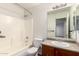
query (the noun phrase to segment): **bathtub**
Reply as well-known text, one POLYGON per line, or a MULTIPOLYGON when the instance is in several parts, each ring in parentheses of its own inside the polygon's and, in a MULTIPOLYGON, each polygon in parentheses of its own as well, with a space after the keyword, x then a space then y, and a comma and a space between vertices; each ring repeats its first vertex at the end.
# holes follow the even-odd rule
POLYGON ((26 56, 27 54, 27 49, 30 48, 31 45, 30 45, 20 48, 13 49, 13 48, 5 50, 6 51, 1 51, 0 54, 0 56, 26 56))

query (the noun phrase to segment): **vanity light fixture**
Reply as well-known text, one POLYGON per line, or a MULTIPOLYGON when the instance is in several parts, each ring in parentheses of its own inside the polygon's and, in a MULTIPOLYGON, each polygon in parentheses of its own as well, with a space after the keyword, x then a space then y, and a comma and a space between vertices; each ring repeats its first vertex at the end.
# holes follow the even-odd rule
POLYGON ((65 4, 57 5, 51 9, 57 9, 68 5, 67 4, 66 2, 65 4))

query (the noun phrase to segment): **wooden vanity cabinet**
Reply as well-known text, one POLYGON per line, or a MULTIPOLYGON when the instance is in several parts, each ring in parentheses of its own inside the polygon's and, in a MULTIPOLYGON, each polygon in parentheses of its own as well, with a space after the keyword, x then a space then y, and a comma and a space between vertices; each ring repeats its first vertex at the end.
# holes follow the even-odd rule
POLYGON ((77 52, 67 50, 58 48, 55 48, 55 56, 79 56, 79 53, 77 52))
POLYGON ((63 49, 59 48, 52 47, 47 45, 42 45, 42 55, 45 56, 79 56, 79 52, 76 52, 63 49))
POLYGON ((45 56, 54 56, 54 48, 53 48, 50 46, 46 45, 42 45, 42 55, 45 56))

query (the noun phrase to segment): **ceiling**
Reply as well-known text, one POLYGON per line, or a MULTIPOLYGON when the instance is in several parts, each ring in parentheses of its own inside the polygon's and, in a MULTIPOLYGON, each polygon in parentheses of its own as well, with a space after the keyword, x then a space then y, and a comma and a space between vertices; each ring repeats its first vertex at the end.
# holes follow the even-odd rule
POLYGON ((29 9, 35 7, 41 4, 39 3, 20 3, 18 4, 27 9, 29 9))

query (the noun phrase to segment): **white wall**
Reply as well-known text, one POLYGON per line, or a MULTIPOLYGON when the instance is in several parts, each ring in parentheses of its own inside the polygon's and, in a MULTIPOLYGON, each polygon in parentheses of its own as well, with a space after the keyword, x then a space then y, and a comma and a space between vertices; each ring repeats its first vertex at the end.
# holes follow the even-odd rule
POLYGON ((44 38, 47 38, 47 12, 52 9, 50 8, 56 4, 49 4, 45 3, 47 4, 42 4, 34 8, 30 9, 29 9, 32 13, 34 21, 34 25, 33 23, 34 27, 33 31, 34 29, 34 37, 42 38, 46 39, 44 38))

